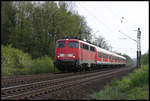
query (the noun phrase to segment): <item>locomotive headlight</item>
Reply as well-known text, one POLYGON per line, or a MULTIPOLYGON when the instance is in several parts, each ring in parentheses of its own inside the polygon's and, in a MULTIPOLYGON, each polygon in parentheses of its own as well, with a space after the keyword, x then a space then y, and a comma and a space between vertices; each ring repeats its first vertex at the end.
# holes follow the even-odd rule
POLYGON ((73 57, 73 54, 69 54, 66 56, 70 57, 73 57))
POLYGON ((61 54, 58 56, 63 57, 64 57, 64 54, 61 54))

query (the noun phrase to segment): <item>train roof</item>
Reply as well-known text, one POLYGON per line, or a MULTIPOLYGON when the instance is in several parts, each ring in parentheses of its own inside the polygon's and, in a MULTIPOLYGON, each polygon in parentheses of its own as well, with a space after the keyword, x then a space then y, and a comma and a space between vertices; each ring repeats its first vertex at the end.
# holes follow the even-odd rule
POLYGON ((111 55, 122 58, 122 59, 126 59, 126 58, 122 56, 115 53, 109 51, 101 48, 97 46, 96 47, 97 51, 98 51, 111 55))
POLYGON ((126 59, 126 58, 122 56, 115 53, 109 51, 101 48, 92 44, 82 40, 74 38, 67 38, 65 39, 66 38, 58 40, 57 41, 70 40, 78 41, 91 46, 95 47, 97 51, 105 53, 111 55, 122 58, 122 59, 126 59))

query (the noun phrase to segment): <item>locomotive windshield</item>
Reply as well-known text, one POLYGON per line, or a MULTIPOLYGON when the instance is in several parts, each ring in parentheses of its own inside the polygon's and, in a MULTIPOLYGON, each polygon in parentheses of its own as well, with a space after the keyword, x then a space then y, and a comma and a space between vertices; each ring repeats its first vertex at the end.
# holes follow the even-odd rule
POLYGON ((59 41, 57 44, 57 48, 61 48, 65 47, 65 41, 59 41))
POLYGON ((69 42, 68 46, 71 48, 78 48, 78 42, 72 41, 70 42, 69 42))

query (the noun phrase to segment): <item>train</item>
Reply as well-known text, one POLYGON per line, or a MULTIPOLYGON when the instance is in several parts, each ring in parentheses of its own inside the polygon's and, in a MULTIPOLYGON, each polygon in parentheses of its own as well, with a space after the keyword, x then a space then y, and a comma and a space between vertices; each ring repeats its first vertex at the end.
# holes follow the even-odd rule
POLYGON ((91 42, 84 41, 78 38, 62 38, 56 41, 55 55, 54 66, 60 70, 63 71, 69 71, 67 72, 74 71, 84 71, 91 70, 108 67, 121 67, 126 65, 126 58, 122 56, 104 49, 101 48, 97 46, 90 43, 91 42))

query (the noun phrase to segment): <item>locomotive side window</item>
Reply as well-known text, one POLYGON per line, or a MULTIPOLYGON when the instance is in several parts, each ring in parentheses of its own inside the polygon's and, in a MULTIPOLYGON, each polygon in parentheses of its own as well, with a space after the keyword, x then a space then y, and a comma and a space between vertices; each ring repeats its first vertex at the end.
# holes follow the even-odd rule
POLYGON ((83 49, 89 50, 89 46, 85 44, 83 44, 83 49))
POLYGON ((83 43, 80 43, 80 48, 83 48, 83 43))
POLYGON ((90 47, 90 51, 93 51, 94 53, 95 49, 95 48, 91 46, 90 47))
POLYGON ((65 41, 59 41, 57 44, 56 48, 57 46, 57 48, 61 48, 65 47, 65 41))
POLYGON ((70 42, 69 42, 68 46, 71 48, 78 48, 78 42, 72 41, 70 42))

